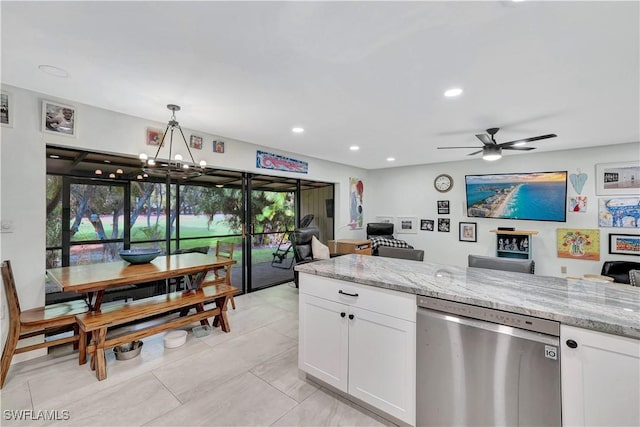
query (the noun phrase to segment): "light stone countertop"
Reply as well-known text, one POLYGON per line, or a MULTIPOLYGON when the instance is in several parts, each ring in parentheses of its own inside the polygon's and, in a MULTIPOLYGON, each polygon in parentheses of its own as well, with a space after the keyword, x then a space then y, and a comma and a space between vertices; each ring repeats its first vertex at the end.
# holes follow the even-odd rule
POLYGON ((335 258, 307 263, 294 267, 297 271, 356 283, 469 304, 558 321, 563 324, 640 339, 640 287, 621 284, 559 278, 476 268, 468 268, 374 256, 345 255, 335 258))

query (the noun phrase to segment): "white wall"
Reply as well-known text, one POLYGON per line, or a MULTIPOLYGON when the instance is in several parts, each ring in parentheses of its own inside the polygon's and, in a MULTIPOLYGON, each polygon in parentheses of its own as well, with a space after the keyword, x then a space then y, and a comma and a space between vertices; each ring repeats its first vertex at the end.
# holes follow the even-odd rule
MULTIPOLYGON (((0 253, 3 259, 11 259, 22 309, 44 305, 46 190, 46 143, 104 152, 121 153, 136 156, 140 153, 150 151, 145 142, 147 127, 165 128, 166 124, 147 120, 85 105, 66 99, 59 99, 8 85, 2 85, 2 90, 8 91, 13 97, 14 123, 12 128, 2 127, 0 131, 0 220, 13 222, 14 232, 0 234, 0 253), (43 98, 76 106, 77 137, 73 138, 41 132, 41 111, 43 98)), ((365 170, 285 152, 276 153, 309 162, 309 174, 288 173, 256 168, 256 149, 275 152, 268 148, 227 138, 222 138, 225 142, 225 154, 214 154, 210 147, 197 152, 198 160, 203 159, 211 166, 271 175, 296 177, 336 183, 336 214, 342 224, 348 222, 348 207, 338 202, 348 200, 349 176, 367 177, 365 170)), ((219 136, 198 132, 208 144, 219 136)), ((14 360, 24 357, 31 358, 43 353, 35 351, 21 355, 14 360)), ((6 335, 7 323, 2 319, 2 343, 6 335)), ((185 135, 189 135, 193 130, 184 128, 185 135)), ((3 313, 7 310, 2 296, 3 313)))
MULTIPOLYGON (((533 237, 533 257, 536 263, 536 274, 558 276, 581 276, 586 273, 599 274, 603 260, 619 259, 638 260, 631 256, 608 254, 608 233, 640 234, 640 228, 600 228, 600 261, 587 261, 563 258, 558 258, 556 254, 556 228, 598 228, 598 198, 595 193, 595 163, 621 162, 640 159, 640 143, 630 143, 575 150, 548 152, 532 152, 511 156, 507 155, 495 162, 487 162, 480 158, 456 162, 370 171, 367 183, 367 221, 374 221, 376 215, 401 216, 415 216, 419 219, 432 219, 436 221, 439 216, 451 218, 451 229, 450 233, 420 231, 416 234, 401 234, 396 236, 425 251, 425 260, 439 263, 466 266, 468 253, 495 256, 496 235, 488 231, 502 226, 526 230, 537 230, 539 234, 533 237), (588 208, 586 213, 567 212, 566 223, 535 221, 503 220, 467 217, 465 209, 465 175, 522 172, 552 171, 565 170, 573 174, 580 170, 589 175, 581 195, 587 195, 588 208), (458 237, 459 221, 477 222, 477 243, 459 242, 458 237), (454 180, 453 189, 443 195, 433 188, 433 180, 440 173, 450 174, 454 180), (450 200, 450 215, 437 215, 436 204, 438 200, 450 200), (567 274, 561 274, 560 266, 567 266, 567 274)), ((570 183, 568 183, 568 196, 577 195, 570 183)))

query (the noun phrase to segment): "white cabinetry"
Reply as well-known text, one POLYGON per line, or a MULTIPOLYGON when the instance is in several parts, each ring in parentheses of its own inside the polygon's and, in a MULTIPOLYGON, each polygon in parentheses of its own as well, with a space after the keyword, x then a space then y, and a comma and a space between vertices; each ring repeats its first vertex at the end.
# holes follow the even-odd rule
POLYGON ((416 304, 414 295, 301 273, 300 277, 299 356, 299 369, 411 425, 415 425, 415 322, 416 304))
POLYGON ((569 326, 561 325, 561 366, 563 426, 640 426, 640 340, 633 339, 569 326))

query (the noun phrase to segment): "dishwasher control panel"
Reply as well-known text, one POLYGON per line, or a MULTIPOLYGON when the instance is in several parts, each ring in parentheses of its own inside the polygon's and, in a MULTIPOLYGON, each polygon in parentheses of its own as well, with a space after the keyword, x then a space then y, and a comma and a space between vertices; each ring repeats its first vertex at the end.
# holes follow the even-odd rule
POLYGON ((559 322, 513 313, 451 301, 424 296, 417 296, 417 303, 418 307, 438 311, 449 314, 471 318, 513 327, 542 333, 554 336, 559 337, 560 333, 560 326, 559 322))

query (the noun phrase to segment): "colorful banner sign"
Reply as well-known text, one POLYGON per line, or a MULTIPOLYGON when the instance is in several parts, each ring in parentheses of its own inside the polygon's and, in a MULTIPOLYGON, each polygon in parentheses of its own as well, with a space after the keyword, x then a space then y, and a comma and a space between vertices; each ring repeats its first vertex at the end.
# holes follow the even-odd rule
POLYGON ((260 168, 291 172, 304 173, 308 173, 308 163, 303 161, 297 160, 274 154, 265 152, 258 150, 257 152, 256 167, 260 168))

